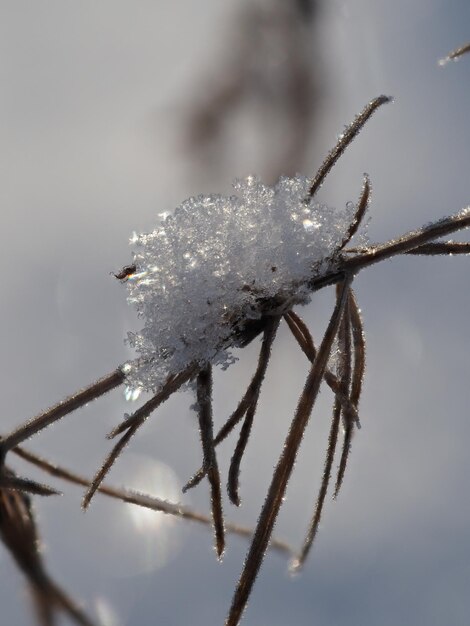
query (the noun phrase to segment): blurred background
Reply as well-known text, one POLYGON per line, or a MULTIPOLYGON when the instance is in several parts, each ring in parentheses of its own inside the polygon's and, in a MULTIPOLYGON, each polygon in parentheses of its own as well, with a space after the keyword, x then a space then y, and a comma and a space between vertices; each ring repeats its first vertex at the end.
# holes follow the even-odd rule
MULTIPOLYGON (((138 323, 126 302, 126 289, 109 274, 131 261, 130 235, 153 228, 160 213, 173 210, 187 196, 207 192, 230 193, 232 179, 254 173, 271 183, 281 174, 313 174, 343 129, 370 99, 382 93, 395 96, 395 104, 380 109, 339 163, 318 196, 321 201, 339 207, 358 197, 363 172, 369 172, 373 187, 369 234, 372 241, 386 240, 469 204, 468 166, 470 154, 470 56, 440 68, 437 60, 470 38, 470 4, 462 0, 355 0, 291 0, 165 2, 0 0, 0 183, 2 296, 0 306, 0 344, 2 348, 2 433, 133 357, 122 339, 138 323)), ((357 277, 356 290, 366 326, 368 367, 361 408, 362 429, 355 437, 343 492, 337 502, 328 501, 318 539, 302 575, 291 578, 285 558, 274 553, 267 556, 244 618, 246 626, 468 624, 470 567, 469 424, 469 258, 407 258, 382 263, 357 277)), ((165 624, 169 626, 223 624, 247 548, 246 540, 230 536, 223 564, 216 563, 210 530, 97 497, 86 514, 80 512, 81 489, 54 482, 66 496, 35 503, 49 571, 106 626, 165 624)), ((179 488, 199 465, 200 445, 190 393, 179 393, 152 416, 110 473, 109 484, 132 486, 207 512, 209 501, 206 483, 183 498, 179 488)), ((241 476, 242 508, 224 504, 227 519, 254 526, 309 367, 284 327, 276 343, 241 476)), ((139 404, 127 402, 119 389, 35 437, 28 448, 91 477, 109 449, 105 434, 139 404)), ((331 411, 331 396, 324 388, 302 447, 275 534, 300 546, 317 495, 331 411)), ((215 376, 215 416, 219 425, 232 412, 255 368, 259 341, 240 353, 238 363, 215 376)), ((22 578, 3 549, 0 553, 0 601, 4 624, 34 624, 22 578)), ((332 308, 333 291, 324 291, 300 312, 318 342, 332 308)), ((226 471, 236 437, 220 447, 221 470, 226 471)), ((41 476, 15 460, 20 475, 41 476)))

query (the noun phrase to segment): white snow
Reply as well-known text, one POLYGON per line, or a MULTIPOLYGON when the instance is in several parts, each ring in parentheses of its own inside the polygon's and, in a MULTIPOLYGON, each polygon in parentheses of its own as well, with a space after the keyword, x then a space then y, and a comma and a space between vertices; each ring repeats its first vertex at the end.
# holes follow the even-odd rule
POLYGON ((332 267, 339 247, 354 215, 355 207, 351 202, 341 211, 305 201, 311 181, 304 177, 282 178, 272 187, 264 185, 256 177, 250 176, 233 184, 237 195, 230 196, 214 195, 193 197, 183 202, 171 216, 166 216, 152 233, 133 236, 135 272, 127 281, 129 289, 128 301, 133 304, 145 323, 141 331, 128 333, 129 342, 140 355, 128 368, 128 382, 132 387, 157 392, 169 375, 177 373, 192 363, 210 363, 228 366, 233 360, 230 350, 236 343, 233 331, 242 329, 247 320, 288 310, 295 304, 306 304, 310 298, 306 284, 309 279, 324 273, 332 267))

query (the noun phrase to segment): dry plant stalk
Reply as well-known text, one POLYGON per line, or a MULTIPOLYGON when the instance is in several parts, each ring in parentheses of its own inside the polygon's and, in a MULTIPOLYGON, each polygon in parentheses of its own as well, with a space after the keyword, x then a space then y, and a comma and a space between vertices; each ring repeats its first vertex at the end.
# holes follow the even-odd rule
POLYGON ((318 26, 319 0, 297 0, 291 3, 280 0, 269 0, 260 2, 239 3, 232 28, 225 34, 224 45, 211 72, 203 80, 203 88, 195 89, 196 95, 191 100, 191 107, 183 117, 186 138, 185 153, 190 153, 193 167, 200 169, 203 176, 211 171, 221 176, 221 165, 228 161, 227 145, 234 143, 230 133, 233 120, 247 109, 254 120, 260 116, 254 130, 268 120, 271 133, 276 139, 267 159, 260 158, 264 179, 273 182, 283 175, 291 175, 304 169, 310 142, 305 139, 311 135, 318 116, 324 82, 318 63, 311 63, 317 56, 319 45, 315 30, 318 26))
POLYGON ((445 57, 439 60, 438 64, 442 66, 451 61, 458 61, 461 57, 470 52, 470 42, 467 43, 453 50, 445 57))
MULTIPOLYGON (((105 486, 102 481, 128 442, 153 411, 188 381, 195 381, 203 461, 201 467, 183 489, 194 487, 208 477, 216 549, 219 557, 223 554, 226 530, 249 535, 249 530, 224 525, 220 476, 215 448, 243 421, 230 466, 227 489, 230 500, 236 505, 240 505, 239 484, 240 467, 249 438, 263 381, 279 324, 285 322, 311 366, 260 514, 226 622, 226 626, 238 626, 269 545, 292 554, 286 545, 271 538, 272 531, 279 512, 300 445, 322 382, 326 382, 334 394, 331 424, 321 485, 306 537, 293 562, 293 567, 300 569, 308 555, 317 532, 330 482, 335 455, 340 441, 340 425, 344 432, 333 496, 338 496, 345 474, 353 435, 359 424, 358 410, 365 367, 365 340, 360 313, 352 287, 353 279, 358 272, 380 261, 401 254, 424 255, 469 254, 470 244, 435 240, 470 226, 470 206, 456 214, 382 244, 364 247, 347 247, 359 227, 370 201, 370 182, 366 175, 354 216, 335 250, 334 261, 324 272, 312 273, 305 286, 312 292, 336 284, 336 303, 322 341, 317 349, 307 327, 292 308, 295 303, 281 293, 271 299, 258 296, 261 315, 257 318, 240 320, 238 314, 228 315, 232 330, 231 345, 244 346, 262 334, 262 343, 257 368, 241 401, 215 437, 213 432, 212 415, 212 379, 210 362, 190 362, 178 372, 170 372, 165 382, 151 398, 109 434, 109 438, 120 437, 92 481, 85 479, 22 450, 19 445, 49 425, 92 400, 126 382, 127 368, 123 366, 19 427, 0 441, 0 458, 3 462, 0 486, 5 510, 11 498, 26 512, 23 516, 33 528, 27 492, 48 495, 55 491, 45 486, 14 476, 4 465, 5 457, 10 450, 51 474, 87 488, 83 503, 86 508, 95 492, 205 523, 211 521, 180 506, 162 502, 144 495, 105 486), (339 354, 335 372, 327 368, 334 341, 337 340, 339 354)), ((380 96, 370 102, 345 131, 316 174, 303 201, 307 207, 334 165, 374 112, 391 98, 380 96)), ((132 279, 138 270, 137 265, 129 265, 115 275, 122 280, 132 279)), ((19 548, 9 548, 30 579, 34 568, 21 565, 19 548)), ((16 532, 16 523, 2 529, 4 540, 9 547, 14 544, 8 537, 8 528, 16 532)), ((254 293, 254 287, 247 285, 246 290, 254 293)))

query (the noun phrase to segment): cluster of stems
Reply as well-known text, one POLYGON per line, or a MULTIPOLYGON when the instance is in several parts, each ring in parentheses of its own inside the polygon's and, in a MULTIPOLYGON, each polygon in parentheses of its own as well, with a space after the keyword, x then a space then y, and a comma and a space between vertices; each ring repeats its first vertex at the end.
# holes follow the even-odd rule
MULTIPOLYGON (((398 255, 450 255, 470 253, 470 244, 435 240, 470 227, 470 208, 379 245, 360 247, 347 247, 359 227, 369 205, 371 188, 369 178, 365 176, 355 215, 338 249, 330 270, 322 275, 312 275, 308 285, 312 292, 336 284, 336 302, 323 338, 317 349, 306 325, 291 308, 280 313, 278 304, 257 323, 255 332, 247 327, 246 336, 234 335, 234 343, 245 345, 260 333, 262 338, 257 367, 247 388, 234 411, 215 435, 213 425, 211 363, 191 363, 182 371, 170 374, 160 390, 109 433, 108 438, 117 440, 95 477, 90 480, 38 457, 22 448, 24 441, 74 411, 125 383, 125 367, 121 366, 97 381, 20 426, 0 440, 0 535, 26 575, 36 595, 39 617, 46 626, 54 608, 64 610, 79 624, 88 625, 92 623, 75 604, 48 576, 37 551, 36 533, 29 495, 52 495, 58 492, 51 487, 17 475, 5 465, 7 454, 12 452, 57 478, 85 487, 83 506, 87 507, 96 493, 213 526, 217 554, 220 558, 224 549, 226 531, 252 537, 225 626, 238 626, 268 547, 284 551, 292 560, 292 568, 299 569, 304 564, 317 533, 331 478, 335 456, 343 432, 341 448, 333 495, 338 496, 345 475, 353 434, 359 425, 359 404, 365 367, 365 342, 360 312, 352 286, 355 275, 371 265, 398 255), (173 504, 127 490, 117 489, 103 484, 103 480, 131 438, 157 408, 189 381, 195 381, 196 395, 202 451, 202 464, 182 490, 193 488, 208 478, 212 516, 204 516, 178 504, 173 504), (285 323, 311 365, 254 531, 224 522, 221 480, 215 448, 241 423, 227 478, 227 493, 230 501, 237 506, 241 503, 239 483, 241 465, 251 432, 263 381, 271 358, 272 347, 281 323, 285 323), (326 383, 333 393, 333 409, 322 478, 318 495, 305 538, 299 550, 294 552, 286 543, 272 538, 272 533, 296 459, 299 448, 322 382, 326 383), (337 346, 338 355, 334 372, 328 366, 333 345, 337 346), (29 554, 23 554, 21 545, 30 545, 29 554)), ((374 112, 391 98, 380 96, 369 103, 347 128, 314 177, 305 202, 310 202, 337 161, 374 112)))

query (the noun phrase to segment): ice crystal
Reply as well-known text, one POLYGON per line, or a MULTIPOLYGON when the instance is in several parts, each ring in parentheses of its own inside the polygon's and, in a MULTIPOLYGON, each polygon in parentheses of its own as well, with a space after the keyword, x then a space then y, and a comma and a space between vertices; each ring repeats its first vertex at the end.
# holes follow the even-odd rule
POLYGON ((133 237, 135 272, 128 277, 129 299, 145 322, 143 329, 128 335, 129 342, 140 355, 130 366, 128 376, 129 385, 157 392, 169 375, 178 373, 192 363, 200 364, 210 363, 228 366, 233 360, 230 350, 236 344, 248 321, 289 310, 294 304, 304 304, 309 301, 308 280, 330 270, 356 208, 350 202, 342 212, 307 200, 310 182, 306 177, 282 178, 272 187, 265 185, 252 175, 233 184, 237 195, 227 196, 217 195, 197 196, 184 201, 173 214, 162 219, 155 231, 133 237))

